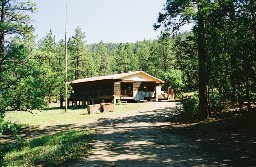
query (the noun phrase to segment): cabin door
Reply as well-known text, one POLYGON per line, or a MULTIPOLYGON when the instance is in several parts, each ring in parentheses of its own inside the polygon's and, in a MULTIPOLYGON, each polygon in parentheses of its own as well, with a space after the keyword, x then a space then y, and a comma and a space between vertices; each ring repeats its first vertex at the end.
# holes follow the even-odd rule
POLYGON ((121 95, 124 97, 133 97, 133 83, 127 82, 122 82, 121 85, 121 95))

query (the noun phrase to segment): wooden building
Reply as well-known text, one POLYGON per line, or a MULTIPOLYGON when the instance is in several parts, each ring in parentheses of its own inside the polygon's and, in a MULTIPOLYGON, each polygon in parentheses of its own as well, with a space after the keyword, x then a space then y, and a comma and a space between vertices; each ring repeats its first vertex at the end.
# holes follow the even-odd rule
POLYGON ((154 99, 154 100, 158 101, 158 97, 161 93, 161 85, 165 82, 157 78, 142 71, 137 71, 133 72, 123 73, 118 74, 81 79, 75 80, 70 83, 73 89, 73 92, 69 100, 73 102, 76 106, 78 101, 80 105, 85 105, 86 102, 92 104, 106 102, 111 102, 115 103, 120 100, 121 101, 141 101, 154 99))

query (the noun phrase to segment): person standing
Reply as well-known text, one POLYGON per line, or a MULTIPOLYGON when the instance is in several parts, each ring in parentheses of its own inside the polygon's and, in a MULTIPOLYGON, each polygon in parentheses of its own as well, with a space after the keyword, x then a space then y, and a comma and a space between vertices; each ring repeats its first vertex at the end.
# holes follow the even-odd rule
POLYGON ((172 88, 170 93, 171 95, 171 99, 174 100, 174 94, 175 94, 173 89, 172 88))

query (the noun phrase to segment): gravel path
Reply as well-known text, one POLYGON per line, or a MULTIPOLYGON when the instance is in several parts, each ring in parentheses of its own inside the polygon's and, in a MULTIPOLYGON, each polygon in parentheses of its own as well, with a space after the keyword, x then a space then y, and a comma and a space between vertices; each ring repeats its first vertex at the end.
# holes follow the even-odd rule
POLYGON ((172 115, 175 115, 176 111, 176 102, 145 102, 145 108, 138 110, 140 111, 135 110, 121 116, 117 114, 111 118, 101 119, 97 122, 90 124, 90 128, 95 130, 93 137, 91 155, 78 162, 69 166, 80 166, 97 167, 102 166, 106 167, 111 166, 123 167, 150 166, 155 166, 159 167, 164 166, 192 166, 197 164, 201 165, 205 163, 201 156, 196 155, 197 144, 196 145, 184 136, 170 133, 168 129, 171 123, 172 115))

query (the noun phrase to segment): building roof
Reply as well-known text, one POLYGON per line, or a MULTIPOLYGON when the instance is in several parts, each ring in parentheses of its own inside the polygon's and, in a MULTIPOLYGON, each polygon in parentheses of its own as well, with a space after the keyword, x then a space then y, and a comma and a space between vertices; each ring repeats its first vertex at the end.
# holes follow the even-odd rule
POLYGON ((132 76, 140 74, 145 75, 153 80, 158 83, 164 83, 164 81, 162 81, 162 80, 155 77, 143 71, 133 71, 135 72, 130 72, 117 74, 102 76, 88 78, 73 80, 75 81, 71 81, 71 84, 82 83, 95 81, 106 80, 110 80, 125 79, 127 77, 132 77, 132 76))

